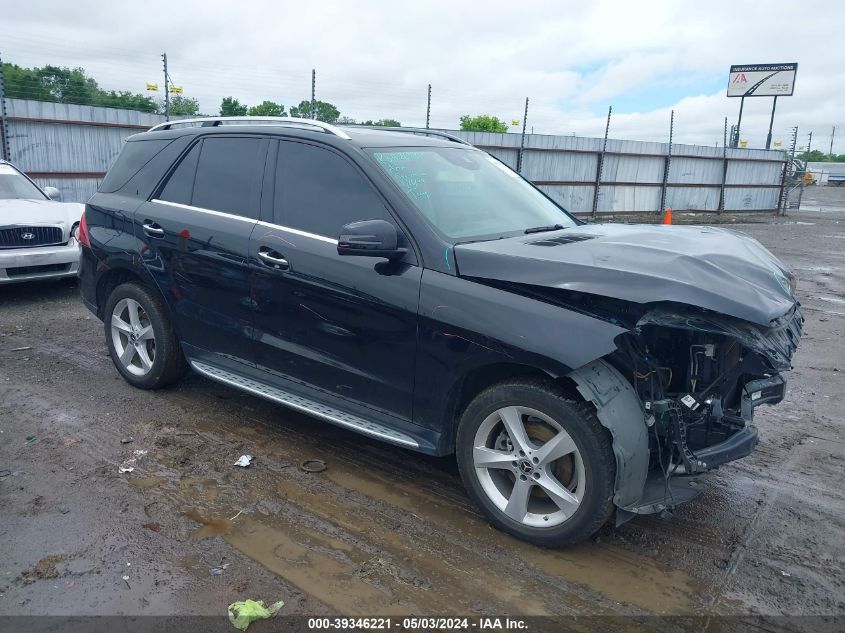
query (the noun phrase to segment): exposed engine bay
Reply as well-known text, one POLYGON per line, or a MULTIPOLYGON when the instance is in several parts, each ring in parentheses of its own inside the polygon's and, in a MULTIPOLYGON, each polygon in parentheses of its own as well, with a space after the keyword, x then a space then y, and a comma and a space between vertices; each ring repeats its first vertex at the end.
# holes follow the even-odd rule
POLYGON ((789 312, 763 326, 732 316, 697 307, 667 302, 647 305, 583 293, 510 284, 510 289, 614 324, 627 330, 615 339, 617 350, 605 358, 632 387, 641 406, 648 435, 648 474, 637 502, 618 506, 626 517, 639 513, 658 512, 689 500, 699 492, 686 486, 698 475, 750 454, 758 442, 758 431, 752 424, 754 409, 762 404, 778 404, 785 395, 786 380, 781 374, 791 368, 791 359, 800 339, 804 320, 797 302, 789 312))
POLYGON ((677 474, 690 475, 706 471, 750 453, 757 442, 757 431, 751 424, 754 408, 762 404, 776 404, 783 399, 786 383, 780 372, 790 368, 789 362, 800 337, 803 319, 797 306, 793 312, 766 329, 732 318, 690 309, 671 311, 656 309, 645 314, 638 322, 634 333, 619 338, 620 348, 614 359, 631 379, 646 412, 646 423, 650 430, 649 446, 652 468, 657 468, 666 479, 677 474))

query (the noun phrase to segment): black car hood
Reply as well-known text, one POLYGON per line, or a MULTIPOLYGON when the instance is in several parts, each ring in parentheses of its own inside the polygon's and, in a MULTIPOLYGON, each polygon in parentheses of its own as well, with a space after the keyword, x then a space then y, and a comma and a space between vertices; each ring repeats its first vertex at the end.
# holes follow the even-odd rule
POLYGON ((557 288, 626 300, 643 304, 668 301, 703 308, 763 325, 767 325, 793 308, 796 302, 790 290, 791 271, 756 240, 741 233, 721 228, 648 225, 591 224, 551 232, 459 245, 454 248, 459 276, 557 288))

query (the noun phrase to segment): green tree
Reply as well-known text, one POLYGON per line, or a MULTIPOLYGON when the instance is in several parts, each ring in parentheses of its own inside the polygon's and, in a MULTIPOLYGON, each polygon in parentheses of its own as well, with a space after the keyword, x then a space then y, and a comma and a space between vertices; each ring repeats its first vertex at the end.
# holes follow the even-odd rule
POLYGON ((816 162, 828 161, 830 156, 816 149, 811 151, 809 153, 805 151, 798 155, 796 157, 803 161, 816 162))
MULTIPOLYGON (((336 123, 340 117, 340 113, 337 107, 330 103, 316 100, 316 119, 328 123, 336 123)), ((291 106, 290 113, 291 117, 307 118, 311 118, 311 100, 302 100, 298 106, 291 106)))
POLYGON ((100 88, 95 79, 89 77, 82 68, 71 68, 46 65, 40 68, 25 68, 11 64, 3 64, 6 97, 66 103, 124 108, 153 112, 158 111, 158 105, 152 97, 127 91, 107 91, 100 88))
POLYGON ((347 125, 357 125, 358 123, 355 119, 347 116, 342 116, 338 119, 337 123, 347 125))
POLYGON ((247 106, 240 103, 237 99, 230 96, 226 96, 222 100, 219 111, 220 116, 242 116, 246 115, 248 110, 247 106))
POLYGON ((505 122, 494 116, 484 114, 475 116, 465 115, 460 117, 460 129, 464 131, 471 131, 494 132, 502 133, 507 132, 508 126, 505 122))
POLYGON ((381 119, 376 121, 368 120, 361 125, 373 126, 396 127, 401 127, 401 123, 394 119, 387 118, 385 119, 381 119))
MULTIPOLYGON (((178 94, 170 95, 169 111, 171 115, 184 115, 195 116, 199 114, 199 101, 195 98, 188 97, 178 94)), ((164 113, 165 107, 164 100, 159 100, 159 108, 161 113, 164 113)))
POLYGON ((252 116, 287 116, 284 106, 281 104, 266 100, 260 104, 249 108, 248 114, 252 116))

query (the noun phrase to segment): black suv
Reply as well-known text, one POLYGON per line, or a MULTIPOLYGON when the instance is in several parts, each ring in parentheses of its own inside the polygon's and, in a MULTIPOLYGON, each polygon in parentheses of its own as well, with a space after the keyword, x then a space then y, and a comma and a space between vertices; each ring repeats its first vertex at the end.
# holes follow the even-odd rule
POLYGON ((598 530, 614 513, 618 523, 638 513, 657 512, 692 498, 700 488, 690 484, 702 473, 751 453, 759 435, 751 423, 754 407, 783 399, 784 378, 803 326, 790 271, 768 251, 748 236, 718 228, 583 224, 502 162, 448 134, 428 130, 339 128, 312 120, 223 118, 166 123, 131 138, 86 208, 81 230, 81 288, 85 303, 105 324, 105 337, 116 368, 130 384, 147 389, 165 387, 191 368, 206 377, 393 444, 436 455, 455 454, 468 493, 496 526, 531 542, 551 546, 577 542, 598 530))

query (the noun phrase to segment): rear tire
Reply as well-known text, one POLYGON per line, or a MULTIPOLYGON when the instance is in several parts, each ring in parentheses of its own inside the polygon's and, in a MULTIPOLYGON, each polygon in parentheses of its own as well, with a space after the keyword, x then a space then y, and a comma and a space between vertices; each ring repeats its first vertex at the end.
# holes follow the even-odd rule
POLYGON ((598 420, 592 405, 565 397, 552 380, 513 380, 494 385, 481 393, 468 405, 460 419, 457 436, 457 460, 461 476, 469 495, 496 527, 521 539, 542 547, 555 547, 573 544, 590 537, 606 523, 612 512, 616 463, 609 433, 598 420))
POLYGON ((144 286, 134 283, 124 283, 113 289, 106 302, 104 314, 104 325, 107 344, 113 363, 125 380, 133 386, 144 389, 158 389, 174 383, 183 377, 188 368, 187 364, 162 302, 157 295, 144 286))

